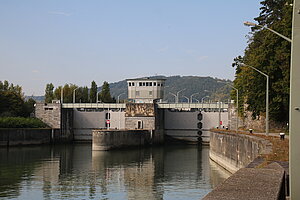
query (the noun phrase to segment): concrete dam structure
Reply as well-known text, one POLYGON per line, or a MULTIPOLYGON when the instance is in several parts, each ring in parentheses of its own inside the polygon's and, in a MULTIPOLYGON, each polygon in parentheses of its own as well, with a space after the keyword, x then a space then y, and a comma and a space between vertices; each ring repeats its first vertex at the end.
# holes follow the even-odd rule
POLYGON ((162 142, 165 137, 193 142, 204 141, 209 141, 209 134, 208 130, 215 127, 234 127, 229 120, 231 118, 229 110, 229 105, 221 102, 211 103, 162 103, 164 91, 165 79, 128 79, 128 103, 62 103, 58 101, 50 104, 40 103, 36 104, 35 115, 52 128, 61 129, 61 133, 66 135, 76 141, 92 141, 93 135, 93 130, 114 131, 146 130, 155 135, 155 142, 162 142))

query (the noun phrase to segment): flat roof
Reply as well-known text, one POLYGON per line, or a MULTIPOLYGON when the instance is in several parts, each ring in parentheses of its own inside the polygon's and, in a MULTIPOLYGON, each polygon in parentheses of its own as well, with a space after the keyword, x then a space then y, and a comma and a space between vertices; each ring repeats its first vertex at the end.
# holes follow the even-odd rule
POLYGON ((146 77, 144 78, 138 78, 126 79, 126 81, 136 81, 140 80, 141 81, 146 81, 149 80, 147 81, 160 80, 168 80, 165 78, 153 78, 147 77, 149 78, 146 77))

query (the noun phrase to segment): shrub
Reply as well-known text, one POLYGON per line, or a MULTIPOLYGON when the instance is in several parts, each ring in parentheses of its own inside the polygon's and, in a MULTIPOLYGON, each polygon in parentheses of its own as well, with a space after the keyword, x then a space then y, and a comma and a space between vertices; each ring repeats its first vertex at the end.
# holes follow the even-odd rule
POLYGON ((32 118, 16 117, 0 117, 0 128, 45 128, 48 126, 40 120, 36 118, 32 118))

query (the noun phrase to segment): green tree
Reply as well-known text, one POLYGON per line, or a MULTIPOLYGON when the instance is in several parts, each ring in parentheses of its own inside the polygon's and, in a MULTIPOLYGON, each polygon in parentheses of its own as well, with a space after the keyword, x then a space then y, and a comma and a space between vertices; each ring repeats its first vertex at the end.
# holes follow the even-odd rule
POLYGON ((84 103, 88 103, 89 101, 89 90, 87 86, 86 86, 82 88, 82 102, 84 103))
POLYGON ((61 98, 61 94, 62 86, 57 87, 54 91, 54 97, 56 100, 60 100, 61 98))
POLYGON ((34 113, 34 108, 35 110, 34 104, 36 104, 36 101, 34 99, 30 98, 26 101, 25 102, 23 106, 23 117, 30 117, 31 113, 34 113))
POLYGON ((91 82, 90 97, 90 102, 94 102, 92 103, 96 102, 97 89, 97 85, 95 81, 93 81, 91 82))
MULTIPOLYGON (((290 43, 282 38, 267 30, 259 27, 253 27, 245 53, 243 57, 237 57, 233 62, 241 61, 248 65, 252 66, 269 75, 270 79, 269 96, 270 100, 269 105, 270 115, 270 119, 279 122, 287 122, 289 114, 288 108, 289 106, 289 92, 290 48, 290 43)), ((265 104, 266 78, 249 67, 242 67, 238 66, 236 69, 236 77, 233 84, 238 88, 241 101, 240 105, 247 104, 247 110, 251 111, 254 118, 262 114, 265 115, 265 104)), ((291 38, 292 14, 291 0, 265 0, 261 2, 262 7, 260 8, 261 12, 259 16, 255 19, 259 25, 266 26, 290 38, 291 38)), ((232 66, 236 66, 235 62, 232 66)), ((233 97, 235 95, 232 91, 233 97)))
POLYGON ((45 94, 45 103, 51 103, 54 98, 54 93, 53 88, 54 90, 54 85, 51 83, 50 83, 46 85, 45 94))
POLYGON ((100 98, 102 102, 107 103, 115 102, 115 99, 113 102, 112 96, 111 98, 109 83, 105 81, 104 82, 102 86, 102 89, 100 94, 100 98))

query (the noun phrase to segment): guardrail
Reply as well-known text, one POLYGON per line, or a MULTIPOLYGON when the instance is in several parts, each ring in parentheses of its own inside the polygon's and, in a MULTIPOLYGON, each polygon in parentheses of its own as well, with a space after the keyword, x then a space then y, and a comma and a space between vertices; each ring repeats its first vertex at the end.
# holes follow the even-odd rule
POLYGON ((126 104, 122 103, 91 103, 63 103, 62 106, 62 108, 105 108, 109 109, 120 108, 126 108, 126 104))
POLYGON ((200 109, 228 109, 228 104, 222 104, 222 102, 219 106, 219 103, 185 103, 173 103, 169 104, 165 103, 159 103, 158 106, 158 108, 166 109, 170 108, 177 109, 189 109, 193 108, 200 109))
MULTIPOLYGON (((165 103, 158 103, 158 108, 165 109, 193 109, 191 108, 200 109, 228 109, 228 104, 220 103, 222 104, 216 103, 169 103, 171 104, 165 103)), ((63 103, 62 106, 62 108, 96 108, 115 109, 126 108, 126 104, 124 103, 63 103)))

